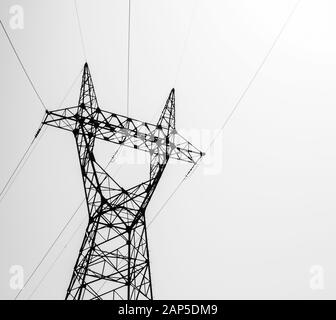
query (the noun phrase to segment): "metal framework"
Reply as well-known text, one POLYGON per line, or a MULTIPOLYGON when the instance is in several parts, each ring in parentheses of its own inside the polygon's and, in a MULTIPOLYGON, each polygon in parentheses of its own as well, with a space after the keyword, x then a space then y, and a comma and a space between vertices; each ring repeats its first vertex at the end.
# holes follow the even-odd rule
POLYGON ((83 181, 89 218, 85 234, 66 295, 66 299, 125 299, 129 300, 146 299, 153 299, 145 214, 148 205, 170 158, 184 161, 195 164, 204 154, 197 149, 177 132, 175 126, 175 93, 172 89, 157 124, 152 124, 102 110, 99 107, 87 62, 84 68, 78 106, 46 112, 46 116, 42 124, 66 130, 72 132, 75 138, 83 181), (149 180, 127 189, 118 184, 95 159, 94 150, 96 139, 144 151, 150 153, 150 165, 149 180))

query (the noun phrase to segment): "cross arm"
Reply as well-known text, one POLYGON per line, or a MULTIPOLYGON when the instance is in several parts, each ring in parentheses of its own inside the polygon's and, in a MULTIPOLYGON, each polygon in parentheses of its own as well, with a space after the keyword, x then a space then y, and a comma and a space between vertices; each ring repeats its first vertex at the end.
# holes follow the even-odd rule
POLYGON ((187 162, 194 163, 198 161, 204 154, 196 148, 175 130, 161 125, 157 125, 141 121, 117 114, 101 110, 97 108, 94 110, 88 110, 83 106, 79 106, 49 111, 48 110, 43 124, 80 134, 93 134, 98 139, 110 142, 132 148, 152 153, 157 152, 169 154, 170 158, 187 162))

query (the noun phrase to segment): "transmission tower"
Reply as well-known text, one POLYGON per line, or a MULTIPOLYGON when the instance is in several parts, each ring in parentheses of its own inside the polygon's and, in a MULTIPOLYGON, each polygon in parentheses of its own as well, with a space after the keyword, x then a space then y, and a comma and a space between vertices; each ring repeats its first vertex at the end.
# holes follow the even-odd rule
POLYGON ((194 164, 204 155, 176 131, 175 124, 175 93, 172 89, 157 124, 152 124, 102 110, 99 107, 88 65, 86 62, 83 73, 78 106, 51 111, 47 111, 43 124, 72 132, 76 141, 89 218, 85 234, 66 295, 66 299, 123 299, 132 300, 153 298, 149 257, 145 212, 154 192, 170 158, 180 160, 194 164), (95 143, 97 139, 150 153, 150 169, 148 180, 127 189, 122 187, 96 160, 94 152, 95 143))

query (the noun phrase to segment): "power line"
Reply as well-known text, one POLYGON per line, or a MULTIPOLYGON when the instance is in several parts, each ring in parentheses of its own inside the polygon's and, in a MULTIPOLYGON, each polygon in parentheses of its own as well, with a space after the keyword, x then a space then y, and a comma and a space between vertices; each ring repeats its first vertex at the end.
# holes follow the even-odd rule
MULTIPOLYGON (((36 148, 37 144, 32 148, 39 133, 40 129, 38 131, 20 159, 17 165, 10 176, 5 185, 1 191, 0 196, 0 204, 13 184, 16 178, 30 157, 35 148, 36 148), (28 153, 29 153, 27 159, 26 157, 28 153), (32 150, 30 154, 29 152, 30 152, 31 148, 32 150)), ((18 61, 28 80, 35 93, 44 109, 44 110, 48 110, 47 109, 31 78, 28 73, 15 47, 13 42, 10 37, 1 19, 0 18, 0 23, 5 34, 18 61)), ((61 103, 62 104, 71 90, 74 84, 69 89, 61 103)), ((77 77, 74 82, 77 80, 78 76, 77 77)), ((43 137, 45 130, 42 135, 43 137)), ((77 5, 76 8, 77 11, 77 5)))
POLYGON ((128 3, 128 42, 127 49, 128 53, 127 58, 127 116, 129 116, 129 96, 130 78, 130 54, 131 36, 131 0, 129 0, 128 3))
POLYGON ((81 75, 83 71, 83 68, 81 68, 79 72, 70 86, 63 98, 59 104, 59 107, 61 107, 65 101, 66 99, 67 98, 74 87, 77 81, 81 75))
MULTIPOLYGON (((28 153, 29 153, 37 137, 40 130, 40 128, 37 133, 34 137, 29 145, 23 154, 14 170, 7 181, 0 194, 0 203, 4 198, 8 191, 12 185, 15 179, 15 178, 20 171, 22 167, 20 169, 20 167, 28 153)), ((0 23, 3 30, 15 55, 30 84, 35 93, 44 109, 44 110, 48 110, 47 109, 44 103, 33 82, 27 71, 27 70, 22 61, 15 47, 13 42, 10 37, 1 19, 0 18, 0 23)), ((24 163, 25 164, 26 160, 24 163)))
POLYGON ((189 176, 189 175, 193 169, 196 165, 195 163, 192 168, 182 179, 178 184, 170 195, 162 205, 155 215, 153 217, 149 223, 147 228, 149 228, 151 225, 153 223, 163 210, 170 200, 175 194, 181 186, 189 176))
POLYGON ((18 171, 21 164, 28 153, 31 149, 34 143, 36 138, 34 137, 32 141, 31 141, 29 145, 20 159, 17 165, 11 174, 9 178, 3 188, 0 194, 0 204, 4 198, 5 194, 6 196, 7 191, 6 191, 17 171, 18 171))
POLYGON ((85 61, 87 61, 87 55, 86 50, 85 43, 82 30, 79 14, 78 10, 77 1, 78 0, 74 0, 74 4, 76 13, 77 21, 80 35, 82 48, 85 61))
MULTIPOLYGON (((242 93, 228 116, 225 120, 223 124, 218 132, 210 143, 208 147, 205 152, 206 152, 211 148, 213 144, 227 125, 238 108, 243 99, 246 95, 249 90, 260 72, 268 59, 277 43, 291 19, 295 12, 301 0, 298 0, 291 11, 274 40, 270 48, 267 52, 261 63, 254 74, 250 80, 247 86, 242 93)), ((170 200, 178 190, 186 179, 193 173, 197 170, 202 160, 201 158, 186 175, 182 179, 158 211, 153 217, 148 226, 149 227, 160 214, 164 208, 170 200)))
POLYGON ((21 67, 25 74, 30 84, 39 100, 45 111, 47 109, 43 101, 34 84, 20 58, 16 49, 1 19, 0 18, 0 23, 5 34, 13 50, 15 55, 21 66, 21 67))
POLYGON ((21 157, 17 165, 14 169, 3 188, 0 193, 0 203, 1 203, 12 186, 15 180, 25 165, 28 159, 29 159, 37 144, 34 145, 35 142, 41 130, 41 126, 40 126, 36 133, 31 142, 21 157))
MULTIPOLYGON (((71 236, 62 249, 56 258, 41 279, 38 284, 29 296, 28 299, 30 299, 35 293, 41 285, 47 276, 51 271, 68 246, 76 234, 80 229, 80 228, 85 221, 85 217, 74 231, 71 236)), ((84 201, 84 199, 78 208, 78 211, 80 207, 81 207, 84 201)))
MULTIPOLYGON (((20 159, 17 165, 10 176, 5 185, 0 193, 0 203, 1 203, 11 188, 15 181, 18 176, 24 167, 41 140, 43 136, 44 136, 47 129, 47 127, 43 128, 41 133, 40 134, 41 128, 42 127, 40 127, 26 150, 20 159), (39 138, 36 142, 36 140, 39 135, 39 138)), ((69 88, 59 105, 60 108, 63 103, 68 96, 74 86, 80 75, 83 69, 81 69, 81 70, 69 88)), ((44 120, 44 115, 43 118, 44 120)))
POLYGON ((259 66, 256 71, 253 75, 244 91, 242 93, 230 113, 226 119, 218 132, 214 138, 211 142, 207 150, 209 150, 219 135, 224 129, 233 116, 237 109, 249 90, 255 80, 264 66, 266 62, 271 54, 278 41, 283 33, 286 27, 290 21, 296 10, 301 0, 298 0, 291 11, 273 42, 270 48, 259 66))
POLYGON ((15 181, 30 158, 32 154, 38 145, 41 139, 44 135, 46 131, 46 127, 42 132, 39 138, 29 149, 31 149, 28 155, 26 157, 26 152, 23 156, 18 165, 11 176, 7 182, 5 187, 4 188, 0 198, 0 204, 6 196, 7 194, 10 190, 15 181), (21 161, 23 165, 21 165, 21 161), (24 159, 23 163, 22 161, 24 159))
MULTIPOLYGON (((195 0, 195 1, 190 18, 187 32, 183 42, 183 48, 181 52, 177 66, 175 77, 173 84, 173 87, 177 87, 176 86, 181 68, 183 63, 184 58, 188 42, 188 41, 190 37, 192 26, 195 16, 199 2, 199 0, 195 0)), ((156 109, 152 117, 151 122, 158 117, 162 110, 156 109)))
POLYGON ((61 236, 72 220, 77 213, 80 208, 80 206, 79 206, 69 219, 56 238, 48 249, 45 253, 40 261, 28 278, 23 288, 22 287, 16 296, 15 299, 16 301, 17 299, 23 290, 27 285, 30 281, 48 255, 55 245, 58 240, 61 236))
MULTIPOLYGON (((38 264, 34 269, 32 273, 29 277, 24 287, 19 292, 15 299, 16 300, 17 298, 37 271, 53 248, 58 240, 64 232, 72 220, 79 211, 85 201, 85 197, 78 206, 70 218, 60 232, 47 251, 38 264)), ((72 233, 71 238, 65 246, 58 256, 54 261, 46 273, 33 291, 29 297, 29 298, 35 293, 37 289, 42 283, 46 277, 47 275, 56 263, 64 251, 68 244, 74 236, 77 231, 78 231, 79 227, 72 233)), ((121 146, 120 145, 112 156, 111 159, 105 167, 104 170, 106 170, 112 162, 114 162, 115 158, 117 154, 120 150, 121 146)), ((120 170, 120 166, 116 171, 115 174, 120 170)), ((84 220, 83 220, 80 225, 82 224, 84 220)))
POLYGON ((176 85, 177 81, 180 71, 184 58, 188 42, 188 41, 190 37, 192 26, 196 12, 197 7, 199 3, 199 0, 196 0, 194 3, 188 28, 187 33, 184 40, 182 52, 180 58, 178 65, 174 82, 174 88, 176 85))

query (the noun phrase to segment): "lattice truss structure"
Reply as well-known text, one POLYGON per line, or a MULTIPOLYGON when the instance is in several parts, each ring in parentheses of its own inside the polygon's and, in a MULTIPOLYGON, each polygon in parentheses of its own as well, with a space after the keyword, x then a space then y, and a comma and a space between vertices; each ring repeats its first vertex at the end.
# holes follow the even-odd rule
POLYGON ((99 107, 88 65, 85 64, 83 74, 79 101, 78 106, 51 111, 47 111, 43 124, 72 132, 75 137, 82 175, 89 218, 85 234, 66 295, 66 299, 123 299, 132 300, 153 298, 147 236, 145 211, 170 158, 195 164, 204 154, 185 139, 175 129, 175 96, 174 89, 171 91, 157 124, 152 124, 102 110, 99 107), (127 189, 118 184, 95 159, 94 150, 96 139, 144 151, 150 153, 150 171, 148 180, 127 189))

